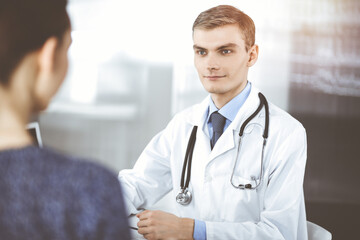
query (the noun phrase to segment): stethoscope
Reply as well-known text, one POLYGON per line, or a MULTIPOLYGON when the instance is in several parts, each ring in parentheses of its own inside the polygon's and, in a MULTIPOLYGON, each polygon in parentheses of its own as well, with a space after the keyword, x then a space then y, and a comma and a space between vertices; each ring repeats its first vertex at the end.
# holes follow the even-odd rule
MULTIPOLYGON (((258 95, 260 100, 260 104, 253 114, 247 118, 241 126, 239 136, 239 142, 235 161, 230 180, 231 185, 237 189, 246 190, 253 190, 258 188, 262 182, 263 178, 263 164, 264 150, 268 136, 269 122, 269 110, 268 103, 264 95, 260 91, 258 95), (235 185, 232 181, 237 162, 241 146, 241 142, 243 137, 244 130, 248 123, 259 113, 263 106, 265 107, 265 127, 263 133, 263 141, 261 159, 261 164, 260 177, 259 182, 255 181, 255 177, 251 178, 257 183, 254 187, 251 183, 235 185)), ((188 205, 192 199, 192 195, 188 188, 190 180, 191 174, 191 167, 192 159, 196 138, 197 126, 194 126, 191 133, 188 143, 185 156, 182 170, 180 187, 181 189, 176 198, 177 202, 182 205, 188 205), (184 182, 185 172, 187 170, 185 185, 184 182)))

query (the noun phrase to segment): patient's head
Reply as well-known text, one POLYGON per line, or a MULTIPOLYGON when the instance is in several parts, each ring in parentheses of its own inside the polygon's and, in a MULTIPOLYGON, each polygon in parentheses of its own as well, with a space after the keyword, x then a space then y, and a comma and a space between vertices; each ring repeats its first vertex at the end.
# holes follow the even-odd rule
POLYGON ((67 51, 71 42, 70 31, 70 22, 66 10, 67 0, 0 0, 0 90, 2 94, 7 94, 9 98, 16 93, 23 101, 31 102, 32 110, 39 110, 44 109, 61 84, 66 74, 68 62, 67 57, 67 51))

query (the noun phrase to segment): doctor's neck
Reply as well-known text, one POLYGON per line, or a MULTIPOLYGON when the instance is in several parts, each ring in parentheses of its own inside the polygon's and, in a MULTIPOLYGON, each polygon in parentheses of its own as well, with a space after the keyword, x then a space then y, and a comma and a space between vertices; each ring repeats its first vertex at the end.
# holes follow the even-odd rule
POLYGON ((239 94, 244 90, 246 86, 248 81, 244 81, 238 86, 231 89, 218 89, 213 91, 209 91, 209 92, 214 103, 217 108, 220 109, 224 106, 239 94))

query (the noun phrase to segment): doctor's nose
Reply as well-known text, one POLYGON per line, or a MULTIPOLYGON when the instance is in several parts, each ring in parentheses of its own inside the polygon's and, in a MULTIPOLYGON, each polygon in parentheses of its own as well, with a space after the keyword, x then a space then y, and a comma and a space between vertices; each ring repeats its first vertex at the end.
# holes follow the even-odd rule
POLYGON ((220 65, 219 64, 218 59, 210 54, 209 54, 207 58, 206 67, 207 65, 207 70, 211 71, 215 71, 220 69, 220 65))

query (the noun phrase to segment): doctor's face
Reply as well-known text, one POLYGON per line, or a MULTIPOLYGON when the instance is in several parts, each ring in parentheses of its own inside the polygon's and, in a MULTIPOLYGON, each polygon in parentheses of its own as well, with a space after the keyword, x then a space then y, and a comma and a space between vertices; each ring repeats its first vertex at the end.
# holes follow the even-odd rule
POLYGON ((194 49, 194 63, 199 75, 199 77, 204 87, 211 95, 216 104, 217 99, 225 104, 238 94, 245 88, 247 81, 248 68, 256 62, 258 48, 256 44, 247 51, 246 52, 245 45, 241 31, 237 24, 230 24, 212 29, 194 29, 193 35, 194 49))

